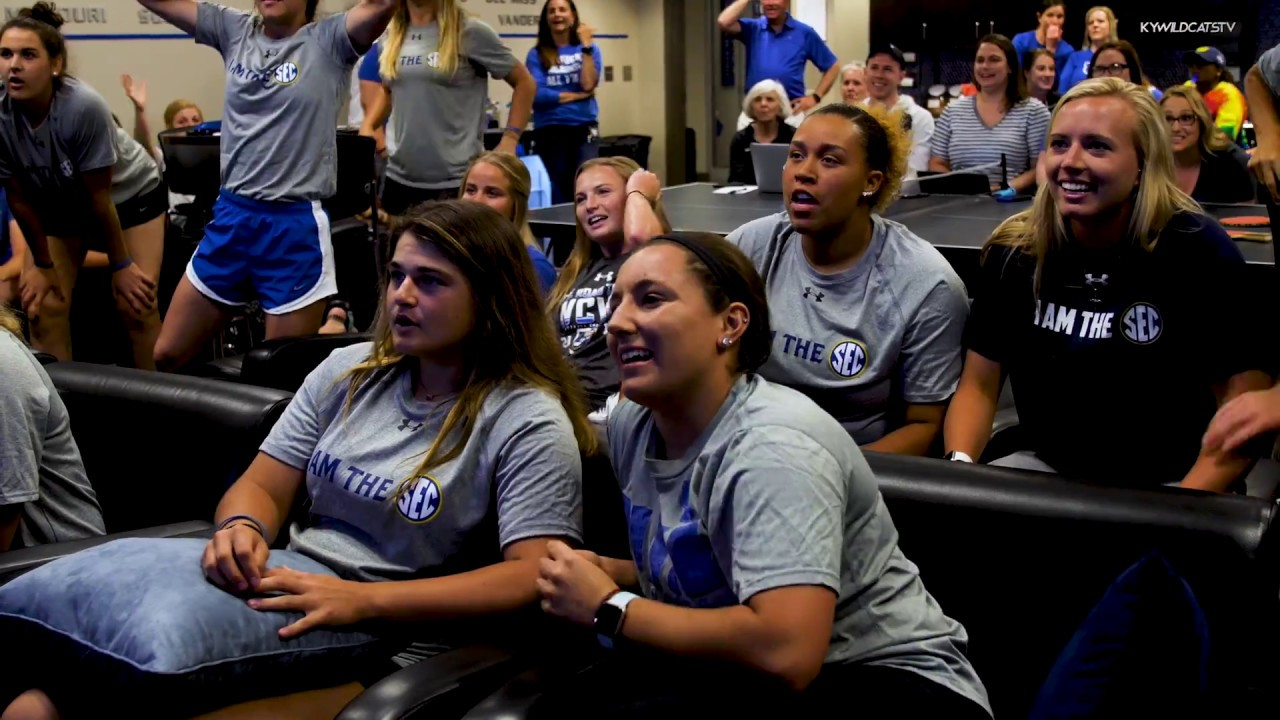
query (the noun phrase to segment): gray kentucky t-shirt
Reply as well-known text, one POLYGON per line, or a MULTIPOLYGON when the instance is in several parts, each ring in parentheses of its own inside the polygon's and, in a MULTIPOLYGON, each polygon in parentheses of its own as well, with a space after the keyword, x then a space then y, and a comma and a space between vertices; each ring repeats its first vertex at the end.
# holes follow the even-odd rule
POLYGON ((593 410, 603 407, 611 394, 617 392, 620 382, 617 366, 607 347, 607 322, 609 315, 609 306, 617 274, 627 255, 610 258, 600 257, 593 260, 579 275, 577 280, 561 302, 556 323, 563 349, 586 392, 589 408, 593 410))
POLYGON ((221 128, 222 187, 231 192, 251 199, 274 201, 321 200, 336 192, 336 119, 345 97, 350 74, 359 55, 346 32, 346 13, 338 13, 304 26, 290 37, 272 40, 262 32, 261 19, 248 12, 206 2, 199 3, 195 39, 220 51, 226 65, 225 105, 221 128))
POLYGON ((483 133, 489 77, 505 78, 518 61, 489 24, 467 17, 461 36, 461 54, 454 74, 450 76, 439 71, 439 25, 435 24, 409 27, 397 61, 397 77, 389 83, 394 109, 390 117, 388 132, 398 139, 396 150, 388 159, 387 176, 404 185, 427 189, 451 188, 459 185, 472 158, 483 152, 483 133))
POLYGON ((104 535, 105 527, 96 495, 87 478, 78 447, 72 435, 67 409, 46 371, 28 349, 10 332, 0 329, 0 490, 0 506, 23 504, 16 546, 25 547, 104 535))
POLYGON ((830 275, 817 272, 805 257, 801 240, 785 212, 743 225, 727 237, 750 257, 765 281, 774 337, 771 357, 761 373, 770 380, 803 391, 841 422, 859 444, 874 442, 901 425, 905 405, 939 403, 949 399, 957 387, 962 365, 962 340, 969 304, 963 283, 942 255, 930 244, 896 222, 873 216, 873 237, 862 258, 850 269, 830 275))
MULTIPOLYGON (((1262 54, 1256 63, 1262 77, 1274 96, 1280 96, 1280 45, 1276 45, 1262 54)), ((1276 101, 1273 96, 1272 101, 1276 101)))
POLYGON ((916 672, 989 708, 985 689, 966 657, 967 633, 959 623, 947 616, 925 588, 916 568, 899 549, 897 532, 866 459, 837 422, 800 393, 752 374, 739 378, 715 418, 682 459, 663 459, 652 412, 624 399, 608 418, 608 441, 612 462, 624 495, 632 551, 645 597, 685 607, 712 608, 744 604, 761 592, 791 586, 825 586, 838 595, 836 613, 826 663, 865 663, 916 672))
POLYGON ((0 180, 15 179, 22 188, 27 199, 45 224, 56 224, 71 211, 89 206, 88 191, 81 178, 84 173, 110 167, 117 163, 116 127, 106 102, 92 87, 73 77, 64 77, 56 91, 46 119, 34 128, 17 110, 7 93, 0 89, 0 180))
POLYGON ((145 148, 121 128, 116 126, 114 136, 117 160, 112 169, 112 187, 111 191, 113 203, 118 205, 153 190, 161 185, 162 179, 159 166, 145 148))
POLYGON ((500 549, 525 538, 551 536, 581 538, 581 460, 571 423, 557 397, 530 387, 499 386, 485 401, 461 455, 413 480, 399 497, 396 489, 413 473, 439 431, 455 399, 431 403, 414 399, 412 372, 402 366, 387 369, 360 389, 348 413, 343 410, 350 382, 345 373, 370 356, 371 342, 335 350, 307 379, 262 446, 262 452, 290 466, 305 470, 310 518, 292 526, 289 548, 314 558, 345 577, 366 580, 398 580, 468 571, 500 559, 500 549))

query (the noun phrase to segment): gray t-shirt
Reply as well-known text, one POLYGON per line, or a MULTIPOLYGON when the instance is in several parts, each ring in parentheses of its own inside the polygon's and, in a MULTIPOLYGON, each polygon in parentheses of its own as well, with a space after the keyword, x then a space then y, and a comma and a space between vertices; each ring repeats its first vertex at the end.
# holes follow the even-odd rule
POLYGON ((488 93, 488 77, 505 78, 517 63, 515 56, 488 24, 469 17, 462 32, 462 48, 455 75, 447 77, 438 71, 439 24, 412 27, 408 30, 399 55, 397 76, 389 85, 394 106, 389 122, 389 134, 397 138, 397 147, 388 160, 387 175, 396 182, 417 188, 436 189, 458 186, 471 159, 483 151, 484 106, 488 93))
POLYGON ((81 177, 84 173, 114 166, 117 162, 116 127, 106 102, 92 87, 74 77, 65 77, 55 93, 48 117, 37 127, 32 127, 13 105, 6 92, 0 88, 0 180, 16 179, 43 222, 55 224, 72 209, 88 207, 89 195, 81 177))
POLYGON ((440 429, 454 400, 429 403, 414 399, 412 374, 405 367, 391 369, 361 389, 346 416, 342 414, 349 382, 345 373, 370 356, 371 342, 336 350, 307 379, 262 446, 262 452, 290 466, 305 470, 310 517, 292 526, 289 548, 319 560, 345 577, 367 580, 400 580, 467 571, 501 559, 500 549, 525 538, 553 536, 581 539, 581 460, 571 424, 559 400, 538 389, 506 386, 494 390, 485 401, 461 455, 418 478, 410 490, 396 500, 396 488, 415 469, 440 429))
POLYGON ((607 324, 610 302, 617 273, 628 256, 619 256, 613 258, 597 257, 580 273, 577 281, 561 302, 556 323, 563 349, 586 392, 589 408, 593 410, 603 407, 610 395, 617 392, 620 384, 617 366, 609 351, 607 343, 607 324))
POLYGON ((23 504, 16 546, 25 547, 104 535, 105 528, 96 494, 88 481, 78 448, 72 435, 67 410, 48 374, 31 352, 11 333, 0 329, 0 434, 0 506, 23 504))
POLYGON ((899 223, 874 216, 872 241, 855 267, 833 275, 820 274, 806 261, 801 240, 785 212, 743 225, 728 237, 749 256, 765 280, 774 338, 771 357, 761 373, 770 380, 802 391, 840 421, 859 444, 871 443, 900 426, 905 405, 946 402, 956 390, 962 366, 962 339, 969 306, 964 284, 944 257, 930 244, 899 223))
POLYGON ((899 549, 897 532, 867 461, 839 424, 801 394, 752 374, 739 379, 715 418, 682 459, 659 458, 659 439, 650 410, 624 399, 608 418, 609 452, 625 498, 632 550, 644 596, 666 603, 702 609, 746 604, 755 594, 783 587, 803 585, 827 587, 839 596, 826 663, 868 663, 916 672, 989 708, 985 689, 966 657, 967 633, 959 623, 947 617, 921 581, 917 568, 899 549))
POLYGON ((112 187, 111 191, 113 203, 117 205, 151 191, 160 186, 162 182, 160 169, 145 148, 120 127, 116 126, 114 136, 117 160, 112 169, 112 187))
MULTIPOLYGON (((1261 75, 1267 85, 1270 89, 1273 96, 1280 97, 1280 45, 1276 45, 1261 55, 1257 63, 1261 75)), ((1275 97, 1272 102, 1276 102, 1275 97)))
POLYGON ((306 25, 289 38, 271 39, 262 32, 260 19, 250 13, 202 1, 198 7, 195 41, 219 50, 226 64, 227 76, 220 144, 223 188, 231 192, 251 199, 274 201, 320 200, 332 196, 336 190, 336 146, 337 116, 346 96, 350 74, 359 55, 346 30, 346 13, 339 13, 306 25))

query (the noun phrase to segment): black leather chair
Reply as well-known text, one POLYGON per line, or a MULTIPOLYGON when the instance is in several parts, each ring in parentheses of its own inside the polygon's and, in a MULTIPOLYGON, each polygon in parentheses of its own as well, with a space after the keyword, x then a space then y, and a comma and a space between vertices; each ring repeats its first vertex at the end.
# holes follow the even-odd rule
POLYGON ((200 370, 202 375, 228 381, 295 392, 300 388, 307 375, 336 349, 372 340, 372 336, 369 332, 337 335, 316 335, 282 338, 265 341, 243 355, 232 356, 213 361, 200 370))
MULTIPOLYGON (((969 656, 988 689, 997 718, 1025 718, 1058 655, 1112 582, 1150 550, 1159 549, 1188 580, 1205 610, 1213 636, 1212 683, 1218 717, 1262 717, 1274 712, 1276 619, 1280 612, 1280 565, 1276 557, 1275 504, 1256 498, 1199 493, 1177 489, 1135 490, 1093 486, 1035 473, 926 459, 867 454, 901 537, 901 548, 919 568, 926 587, 949 615, 964 623, 970 638, 969 656)), ((565 675, 565 669, 542 664, 529 667, 489 695, 464 716, 467 720, 520 718, 547 687, 565 675)), ((408 711, 380 717, 412 717, 408 711)))
POLYGON ((293 396, 285 391, 207 379, 74 362, 59 362, 45 366, 68 409, 73 434, 102 509, 108 537, 26 548, 0 553, 0 583, 52 559, 120 536, 207 536, 218 500, 255 458, 258 448, 293 396))
POLYGON ((1275 504, 1258 498, 1200 493, 1171 488, 1125 489, 1090 485, 1035 473, 887 455, 867 454, 901 537, 902 551, 919 566, 923 582, 948 614, 962 622, 970 635, 970 657, 990 693, 997 717, 1026 717, 1038 691, 1061 650, 1114 579, 1152 549, 1159 549, 1189 582, 1203 606, 1213 634, 1212 678, 1222 717, 1250 717, 1275 702, 1263 689, 1274 688, 1276 623, 1280 592, 1280 563, 1276 557, 1275 504))

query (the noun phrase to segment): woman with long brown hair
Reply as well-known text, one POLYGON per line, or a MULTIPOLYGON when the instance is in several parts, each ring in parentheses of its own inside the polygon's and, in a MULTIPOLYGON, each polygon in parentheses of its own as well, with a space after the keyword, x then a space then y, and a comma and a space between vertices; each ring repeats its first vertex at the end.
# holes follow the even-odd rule
POLYGON ((618 387, 618 370, 608 352, 606 333, 608 306, 617 272, 630 253, 654 236, 671 230, 661 203, 661 186, 657 175, 644 170, 632 159, 621 157, 606 157, 587 161, 577 171, 575 194, 576 241, 550 293, 548 304, 565 353, 576 370, 586 392, 591 411, 601 409, 618 387))
MULTIPOLYGON (((271 717, 332 717, 365 686, 398 668, 391 658, 413 647, 418 655, 440 652, 411 644, 400 621, 432 622, 441 634, 474 619, 490 625, 535 603, 538 565, 551 539, 581 540, 581 457, 597 447, 575 380, 547 323, 531 267, 512 223, 479 203, 456 200, 416 207, 394 231, 383 303, 371 341, 336 351, 307 378, 248 469, 224 496, 216 511, 213 540, 165 539, 112 543, 51 563, 3 588, 0 612, 32 621, 35 633, 57 622, 57 607, 22 605, 24 591, 48 582, 62 588, 70 571, 102 597, 124 597, 128 611, 79 614, 78 623, 132 641, 115 651, 147 669, 154 653, 148 642, 201 646, 202 667, 250 662, 255 670, 211 676, 187 669, 181 706, 131 707, 141 716, 182 717, 239 701, 271 717), (163 633, 148 634, 153 618, 133 594, 169 598, 163 633), (125 569, 130 557, 145 558, 145 567, 125 569), (292 514, 296 500, 305 500, 306 513, 292 514), (270 549, 287 532, 287 549, 270 549)), ((68 659, 35 670, 27 701, 78 702, 73 688, 60 684, 68 659)), ((130 680, 155 681, 146 670, 130 680)), ((440 635, 430 640, 448 647, 452 640, 440 635)))
POLYGON ((571 0, 547 0, 540 15, 536 45, 530 49, 525 62, 538 87, 533 107, 537 155, 543 159, 551 179, 553 204, 566 203, 572 195, 575 171, 587 156, 597 132, 599 108, 595 93, 604 66, 601 51, 594 41, 594 29, 581 21, 576 4, 571 0))

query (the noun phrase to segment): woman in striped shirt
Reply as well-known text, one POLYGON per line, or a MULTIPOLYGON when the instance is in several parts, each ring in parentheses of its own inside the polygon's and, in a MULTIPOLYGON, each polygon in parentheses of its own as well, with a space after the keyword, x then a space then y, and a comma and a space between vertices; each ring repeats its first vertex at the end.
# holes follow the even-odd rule
POLYGON ((1043 102, 1029 96, 1015 49, 1006 37, 994 33, 983 38, 979 45, 974 64, 973 82, 980 89, 975 95, 959 98, 950 103, 937 122, 932 142, 931 171, 942 172, 982 167, 990 180, 993 192, 1002 189, 1006 180, 1009 187, 1020 193, 1028 192, 1035 184, 1035 170, 1037 159, 1044 146, 1050 114, 1043 102), (1002 157, 1006 163, 1007 177, 1001 170, 1002 157))

